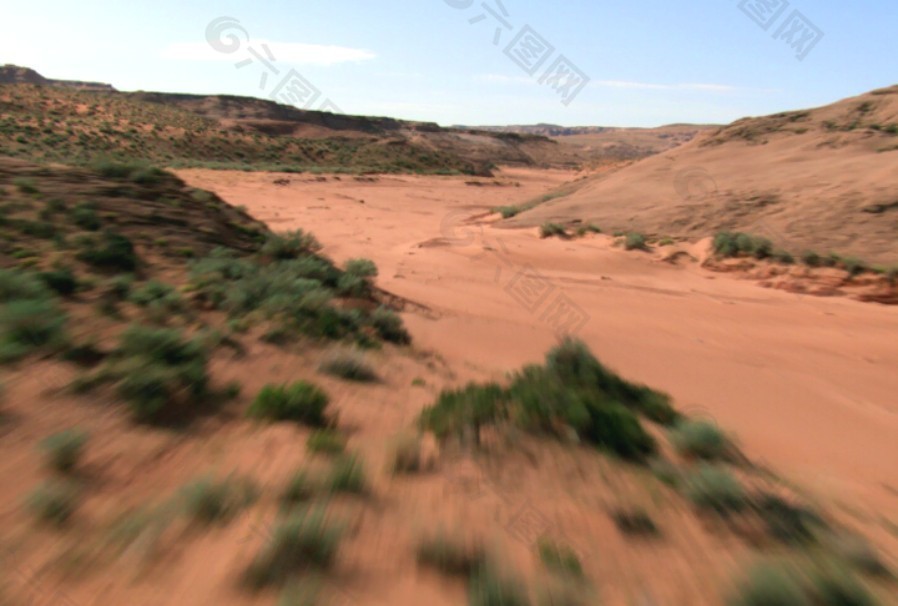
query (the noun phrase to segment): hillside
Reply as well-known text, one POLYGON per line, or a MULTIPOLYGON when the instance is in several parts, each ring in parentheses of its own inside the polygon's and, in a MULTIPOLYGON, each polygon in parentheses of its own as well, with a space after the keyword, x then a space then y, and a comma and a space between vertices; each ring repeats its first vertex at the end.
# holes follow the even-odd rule
POLYGON ((110 84, 95 82, 47 79, 32 69, 8 64, 0 66, 0 84, 29 84, 72 88, 84 90, 107 91, 116 91, 110 84))
POLYGON ((434 123, 407 121, 386 117, 354 116, 304 110, 263 99, 225 95, 200 95, 153 92, 119 92, 109 85, 48 79, 28 68, 7 65, 0 68, 0 147, 6 155, 29 160, 84 164, 100 156, 114 156, 128 160, 145 160, 162 165, 258 170, 356 172, 388 172, 489 175, 493 166, 512 166, 569 169, 589 168, 652 155, 690 140, 702 127, 672 126, 655 129, 611 129, 588 127, 567 130, 569 136, 552 138, 552 129, 451 128, 444 128, 434 123))
POLYGON ((482 131, 548 137, 560 143, 562 148, 575 153, 591 165, 606 163, 608 159, 623 160, 638 159, 666 151, 690 141, 696 137, 717 127, 706 125, 674 124, 653 128, 633 128, 590 126, 568 127, 549 124, 532 125, 490 126, 476 127, 482 131))
POLYGON ((748 118, 708 132, 689 143, 615 171, 580 181, 574 191, 509 220, 508 226, 536 226, 548 221, 563 223, 579 220, 597 223, 607 231, 638 232, 665 237, 702 238, 723 230, 737 230, 767 237, 777 246, 796 253, 806 250, 854 255, 875 263, 892 264, 898 261, 898 197, 898 85, 812 110, 788 112, 760 118, 748 118))

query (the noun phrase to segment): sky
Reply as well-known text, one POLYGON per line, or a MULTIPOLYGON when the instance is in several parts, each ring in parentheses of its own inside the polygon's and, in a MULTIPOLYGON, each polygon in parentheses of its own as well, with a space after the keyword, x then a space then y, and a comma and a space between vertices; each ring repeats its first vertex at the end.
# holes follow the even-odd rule
POLYGON ((727 123, 740 118, 823 105, 898 82, 898 2, 891 0, 636 0, 632 2, 505 0, 358 0, 172 1, 38 0, 30 2, 0 0, 0 62, 32 67, 48 78, 106 81, 119 89, 256 96, 307 108, 465 125, 553 123, 562 125, 653 126, 674 123, 727 123))

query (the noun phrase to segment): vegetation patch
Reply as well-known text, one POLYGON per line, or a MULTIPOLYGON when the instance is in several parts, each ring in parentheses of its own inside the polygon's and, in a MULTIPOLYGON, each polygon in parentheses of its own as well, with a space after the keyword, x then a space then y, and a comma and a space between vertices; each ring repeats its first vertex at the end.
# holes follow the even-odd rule
POLYGON ((330 422, 325 413, 329 402, 329 398, 326 393, 316 386, 306 381, 299 381, 289 385, 266 385, 259 393, 248 411, 250 417, 275 421, 292 421, 317 427, 324 427, 330 422))
POLYGON ((639 416, 664 424, 671 424, 679 418, 665 394, 626 381, 604 367, 582 342, 567 338, 547 354, 545 366, 530 366, 513 375, 511 384, 504 388, 496 384, 479 385, 472 384, 460 389, 444 390, 433 405, 422 413, 421 424, 441 439, 451 436, 468 437, 478 443, 482 426, 509 423, 538 434, 547 434, 564 437, 573 432, 583 442, 590 443, 628 459, 641 460, 656 451, 656 443, 640 423, 639 416))

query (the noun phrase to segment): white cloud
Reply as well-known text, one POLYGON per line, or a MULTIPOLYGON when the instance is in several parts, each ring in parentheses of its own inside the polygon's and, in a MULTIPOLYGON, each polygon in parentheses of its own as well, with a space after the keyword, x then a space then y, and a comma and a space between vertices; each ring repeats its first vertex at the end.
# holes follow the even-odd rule
POLYGON ((218 52, 207 43, 172 43, 162 51, 162 58, 174 60, 191 61, 223 61, 236 63, 254 56, 248 50, 253 49, 262 56, 270 60, 272 55, 275 62, 300 65, 313 65, 328 66, 342 63, 364 61, 376 58, 376 54, 368 50, 340 46, 274 42, 262 39, 255 39, 250 43, 243 42, 239 48, 230 53, 218 52), (266 44, 270 52, 270 56, 265 50, 266 44))
POLYGON ((497 74, 483 74, 475 76, 475 79, 480 82, 500 84, 530 84, 538 80, 536 78, 521 76, 509 76, 497 74))
POLYGON ((594 82, 598 86, 612 88, 635 89, 664 90, 688 90, 710 92, 735 92, 741 89, 728 85, 701 83, 688 83, 666 84, 648 83, 628 81, 604 80, 594 82))

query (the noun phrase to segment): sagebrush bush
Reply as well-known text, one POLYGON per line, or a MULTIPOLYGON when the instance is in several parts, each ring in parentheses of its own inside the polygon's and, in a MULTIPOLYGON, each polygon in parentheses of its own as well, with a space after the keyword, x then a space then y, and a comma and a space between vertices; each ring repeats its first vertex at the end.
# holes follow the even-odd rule
POLYGON ((48 300, 53 296, 44 283, 34 274, 17 269, 0 269, 0 304, 20 300, 48 300))
POLYGON ((181 495, 186 513, 192 521, 205 525, 224 522, 232 518, 237 513, 255 500, 257 493, 255 486, 247 480, 230 477, 222 480, 216 480, 211 477, 204 477, 190 483, 181 489, 181 495))
POLYGON ((280 502, 283 509, 289 509, 299 504, 304 503, 314 498, 321 490, 319 483, 313 479, 304 468, 292 474, 280 496, 280 502))
POLYGON ((827 526, 821 517, 811 510, 802 506, 797 506, 776 495, 763 493, 755 499, 754 507, 756 512, 764 523, 769 534, 776 539, 784 543, 793 545, 811 543, 816 540, 815 530, 827 526))
POLYGON ((569 547, 546 538, 541 538, 537 544, 537 548, 540 559, 545 566, 551 571, 574 576, 583 576, 582 565, 578 555, 569 547))
POLYGON ((629 251, 634 250, 647 250, 648 248, 647 242, 645 236, 639 233, 627 233, 624 243, 624 248, 629 251))
POLYGON ((875 606, 879 603, 865 586, 862 581, 849 571, 833 566, 813 572, 811 586, 808 591, 815 603, 824 606, 875 606))
POLYGON ((36 349, 50 347, 57 347, 63 344, 66 338, 64 328, 66 321, 66 316, 55 303, 49 300, 19 300, 0 305, 0 361, 13 361, 25 356, 36 349))
POLYGON ((748 497, 743 487, 735 477, 724 469, 708 465, 703 465, 686 479, 686 495, 699 509, 711 511, 724 515, 734 512, 742 511, 748 504, 748 497))
POLYGON ((40 272, 38 276, 49 289, 62 296, 69 296, 75 293, 78 288, 79 284, 71 268, 66 266, 47 271, 40 272))
POLYGON ((668 395, 645 386, 627 381, 608 369, 598 361, 586 345, 581 341, 568 337, 547 353, 546 360, 546 368, 552 372, 565 384, 603 393, 608 397, 660 424, 671 425, 681 417, 672 407, 668 395))
POLYGON ((130 295, 130 300, 137 305, 143 307, 148 307, 155 304, 162 305, 172 310, 180 308, 183 304, 180 295, 173 286, 154 280, 150 280, 145 283, 132 289, 130 295))
POLYGON ((361 382, 373 382, 378 380, 378 375, 367 361, 365 356, 361 351, 342 348, 332 350, 326 353, 319 366, 319 371, 352 381, 361 382))
POLYGON ((529 606, 530 602, 526 592, 525 586, 521 580, 511 577, 497 569, 495 565, 487 563, 481 566, 471 574, 468 586, 468 606, 529 606))
POLYGON ((520 213, 522 209, 518 207, 514 206, 502 206, 493 209, 493 212, 496 212, 500 213, 503 219, 508 219, 513 217, 520 213))
POLYGON ((757 566, 750 570, 745 580, 741 582, 733 597, 728 602, 728 606, 812 606, 800 584, 789 573, 778 566, 770 564, 764 564, 757 566))
POLYGON ((77 226, 89 231, 98 231, 102 226, 102 222, 93 205, 81 203, 75 206, 71 212, 71 218, 73 223, 77 226))
POLYGON ((380 337, 386 341, 392 342, 398 344, 407 344, 411 342, 411 336, 405 328, 400 317, 385 307, 380 307, 372 313, 370 319, 371 323, 380 337))
POLYGON ((478 543, 453 537, 443 532, 419 541, 416 550, 417 561, 420 565, 434 568, 445 574, 468 577, 484 565, 486 561, 486 555, 482 546, 478 543))
POLYGON ((561 237, 563 238, 569 236, 564 226, 554 223, 549 222, 541 225, 540 230, 540 238, 561 237))
POLYGON ((378 275, 378 271, 376 266, 373 261, 362 258, 350 259, 345 265, 345 271, 338 281, 338 289, 342 294, 355 297, 363 297, 370 293, 372 288, 372 279, 378 275))
POLYGON ((651 517, 645 510, 638 509, 620 509, 612 512, 611 516, 619 530, 627 535, 646 536, 657 535, 659 531, 655 523, 651 517))
POLYGON ((307 449, 312 452, 333 455, 341 454, 345 451, 346 443, 346 438, 333 429, 317 429, 309 437, 307 441, 307 449))
POLYGON ((714 238, 712 247, 717 256, 724 257, 753 256, 758 259, 762 259, 770 257, 773 252, 773 245, 768 239, 754 236, 739 232, 720 232, 714 238))
POLYGON ((325 511, 321 509, 293 511, 273 530, 271 538, 252 562, 247 572, 247 581, 254 587, 259 588, 272 585, 280 585, 299 575, 314 571, 325 571, 333 565, 343 533, 342 528, 329 520, 325 511))
POLYGON ((567 437, 571 429, 583 441, 598 446, 628 459, 642 460, 656 450, 656 442, 641 425, 637 415, 641 414, 656 422, 670 423, 679 418, 665 395, 645 387, 628 383, 602 366, 582 342, 567 339, 547 354, 545 367, 530 366, 515 374, 509 387, 505 389, 496 384, 480 385, 472 384, 462 389, 444 390, 433 405, 424 410, 421 416, 421 426, 431 431, 441 440, 451 436, 470 437, 478 444, 481 426, 509 422, 536 433, 549 433, 567 437))
POLYGON ((312 254, 321 250, 322 246, 314 236, 300 229, 298 230, 289 232, 282 234, 271 234, 261 249, 262 254, 274 259, 295 259, 299 257, 312 254))
POLYGON ((363 494, 367 489, 367 484, 364 466, 358 455, 351 454, 342 456, 335 461, 326 479, 326 485, 332 492, 358 494, 363 494))
POLYGON ((78 506, 80 492, 76 485, 67 480, 51 480, 40 485, 27 497, 26 506, 40 522, 61 526, 70 521, 78 506))
POLYGON ((101 372, 101 378, 115 383, 119 395, 128 402, 135 420, 142 422, 159 422, 172 418, 186 418, 196 413, 196 405, 202 402, 208 394, 207 352, 198 341, 187 339, 180 330, 133 325, 123 332, 119 346, 111 360, 101 372))
POLYGON ((712 460, 722 460, 731 458, 733 449, 731 441, 717 425, 709 421, 703 420, 687 420, 679 421, 671 432, 671 439, 674 445, 681 454, 701 459, 712 460))
POLYGON ((46 463, 49 468, 62 473, 70 473, 76 469, 83 453, 88 437, 85 431, 70 429, 49 436, 40 442, 40 448, 46 459, 46 463))
POLYGON ((464 438, 467 433, 475 442, 479 444, 480 428, 496 421, 502 413, 501 404, 505 399, 505 392, 498 384, 478 385, 473 383, 461 389, 445 390, 440 393, 436 402, 422 412, 421 419, 422 426, 431 431, 441 440, 452 435, 464 438))
POLYGON ((124 235, 112 232, 104 232, 99 238, 95 238, 85 241, 82 250, 77 253, 76 258, 101 269, 124 272, 133 272, 139 261, 133 243, 124 235))
POLYGON ((325 411, 329 403, 329 399, 326 393, 316 386, 305 381, 299 381, 290 385, 267 385, 260 391, 248 412, 249 416, 277 421, 293 421, 313 426, 326 426, 328 422, 325 411))

